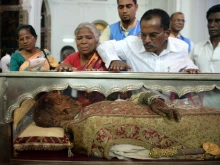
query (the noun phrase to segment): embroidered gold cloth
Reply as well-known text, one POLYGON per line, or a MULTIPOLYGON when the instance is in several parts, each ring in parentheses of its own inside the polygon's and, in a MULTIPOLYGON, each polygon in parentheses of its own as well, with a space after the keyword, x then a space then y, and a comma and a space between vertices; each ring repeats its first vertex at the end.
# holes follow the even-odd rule
POLYGON ((203 143, 207 141, 220 145, 220 130, 219 126, 220 116, 220 112, 215 109, 193 105, 182 105, 168 104, 171 106, 178 108, 182 117, 181 121, 177 122, 173 120, 169 120, 153 113, 147 105, 137 105, 132 102, 124 101, 117 101, 113 102, 109 101, 102 101, 104 102, 99 102, 86 107, 81 113, 77 119, 70 121, 65 121, 61 124, 67 131, 73 133, 74 137, 73 143, 76 150, 84 150, 89 155, 111 159, 108 154, 112 145, 117 144, 131 144, 144 147, 148 149, 156 147, 157 148, 172 148, 174 147, 178 149, 189 148, 201 148, 203 143))

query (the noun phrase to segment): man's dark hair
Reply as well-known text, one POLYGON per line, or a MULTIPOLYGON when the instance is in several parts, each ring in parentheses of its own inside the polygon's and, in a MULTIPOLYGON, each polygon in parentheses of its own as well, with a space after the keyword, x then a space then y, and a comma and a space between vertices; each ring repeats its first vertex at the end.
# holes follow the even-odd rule
POLYGON ((70 46, 71 45, 67 45, 63 47, 62 48, 60 52, 61 61, 62 61, 69 55, 75 52, 75 51, 74 47, 70 46))
POLYGON ((220 4, 216 5, 215 5, 210 8, 209 9, 206 14, 206 18, 208 19, 209 15, 213 13, 220 12, 220 4))
POLYGON ((161 26, 159 26, 165 30, 168 30, 169 28, 170 22, 170 18, 168 14, 164 10, 160 9, 151 9, 147 11, 146 11, 141 18, 140 22, 142 22, 144 20, 150 20, 154 17, 159 17, 161 20, 161 26))
MULTIPOLYGON (((137 4, 137 0, 133 0, 134 4, 136 5, 137 4)), ((120 0, 117 0, 117 5, 119 1, 120 0)))
POLYGON ((15 51, 15 49, 13 48, 7 48, 6 51, 7 54, 12 55, 15 51))
POLYGON ((170 17, 170 21, 174 16, 176 14, 178 14, 185 15, 181 12, 177 12, 173 13, 170 17))
POLYGON ((18 33, 23 29, 29 30, 31 34, 35 37, 37 37, 37 35, 34 28, 30 25, 20 25, 16 30, 16 36, 17 40, 19 37, 18 33))
POLYGON ((68 50, 73 50, 75 53, 75 51, 74 47, 70 46, 71 45, 67 45, 63 47, 62 48, 60 52, 62 54, 63 51, 68 50))

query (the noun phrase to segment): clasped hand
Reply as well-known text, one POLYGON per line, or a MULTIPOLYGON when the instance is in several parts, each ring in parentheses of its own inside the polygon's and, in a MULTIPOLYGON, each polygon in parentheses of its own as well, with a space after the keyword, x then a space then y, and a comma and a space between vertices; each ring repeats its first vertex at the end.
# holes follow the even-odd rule
POLYGON ((171 108, 167 106, 165 102, 161 99, 160 98, 157 98, 153 99, 150 105, 152 111, 158 114, 159 115, 164 116, 162 117, 167 117, 169 119, 174 119, 178 121, 180 121, 181 117, 177 109, 171 108))

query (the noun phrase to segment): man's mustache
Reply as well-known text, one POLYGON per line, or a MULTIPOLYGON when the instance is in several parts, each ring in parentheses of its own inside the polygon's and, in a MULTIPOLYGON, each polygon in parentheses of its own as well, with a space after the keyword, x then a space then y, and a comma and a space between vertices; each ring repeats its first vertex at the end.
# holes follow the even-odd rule
POLYGON ((152 43, 144 43, 144 46, 149 46, 154 47, 156 46, 152 43))

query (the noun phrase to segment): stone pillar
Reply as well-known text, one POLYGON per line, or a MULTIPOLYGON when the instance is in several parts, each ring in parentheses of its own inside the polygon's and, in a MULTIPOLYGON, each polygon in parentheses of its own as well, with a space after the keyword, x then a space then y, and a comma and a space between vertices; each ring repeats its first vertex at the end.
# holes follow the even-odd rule
POLYGON ((24 22, 29 24, 33 26, 38 36, 38 37, 37 41, 36 46, 40 47, 40 34, 41 30, 40 32, 41 26, 41 12, 42 0, 23 0, 22 5, 21 3, 22 9, 23 12, 21 12, 24 17, 24 22))
POLYGON ((28 0, 23 0, 21 6, 19 13, 19 22, 20 26, 22 24, 29 24, 29 14, 31 10, 31 6, 28 0))

